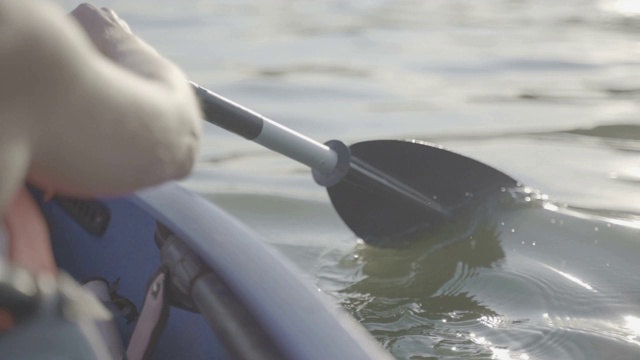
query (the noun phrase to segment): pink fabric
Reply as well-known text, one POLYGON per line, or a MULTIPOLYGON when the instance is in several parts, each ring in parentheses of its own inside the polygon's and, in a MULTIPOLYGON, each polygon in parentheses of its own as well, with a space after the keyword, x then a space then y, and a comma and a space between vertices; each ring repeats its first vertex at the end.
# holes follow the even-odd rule
POLYGON ((48 227, 46 222, 40 210, 26 188, 23 187, 11 201, 3 218, 5 226, 9 239, 9 260, 16 265, 21 266, 37 274, 56 274, 56 266, 51 246, 48 227))

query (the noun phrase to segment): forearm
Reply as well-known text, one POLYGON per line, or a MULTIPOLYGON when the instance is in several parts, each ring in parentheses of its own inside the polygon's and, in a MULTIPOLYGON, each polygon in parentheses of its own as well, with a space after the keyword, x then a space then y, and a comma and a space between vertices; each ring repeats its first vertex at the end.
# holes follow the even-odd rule
POLYGON ((22 29, 27 44, 19 45, 19 54, 12 54, 31 69, 20 81, 20 87, 33 102, 27 110, 34 123, 29 125, 36 138, 29 176, 29 180, 52 191, 77 195, 118 194, 187 175, 194 163, 199 143, 200 131, 199 112, 195 98, 182 73, 172 64, 156 55, 152 49, 142 44, 134 37, 121 43, 118 60, 130 68, 138 67, 142 74, 137 74, 106 58, 95 49, 80 28, 57 10, 25 1, 22 10, 29 7, 30 26, 22 29))

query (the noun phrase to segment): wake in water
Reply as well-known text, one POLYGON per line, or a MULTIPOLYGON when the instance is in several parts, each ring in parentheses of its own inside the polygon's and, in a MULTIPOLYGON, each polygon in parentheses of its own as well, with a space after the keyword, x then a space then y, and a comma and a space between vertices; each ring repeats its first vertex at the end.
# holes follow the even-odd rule
POLYGON ((459 221, 402 249, 381 249, 361 247, 348 254, 335 251, 326 255, 317 274, 320 287, 331 293, 399 359, 637 359, 640 353, 640 266, 636 260, 640 250, 638 231, 619 222, 555 206, 539 194, 524 188, 504 191, 496 198, 478 205, 459 221))

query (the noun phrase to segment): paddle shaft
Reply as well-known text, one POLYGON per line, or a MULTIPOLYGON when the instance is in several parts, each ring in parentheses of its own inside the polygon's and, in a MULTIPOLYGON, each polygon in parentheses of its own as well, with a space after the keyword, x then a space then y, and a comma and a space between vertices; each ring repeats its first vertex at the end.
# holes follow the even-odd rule
POLYGON ((201 107, 207 121, 215 124, 225 129, 306 165, 313 169, 322 173, 329 173, 333 171, 338 163, 338 154, 327 146, 283 126, 269 119, 208 90, 192 82, 192 84, 201 103, 201 107))
POLYGON ((343 180, 351 182, 356 182, 360 185, 395 197, 399 197, 432 213, 437 213, 444 217, 449 217, 450 213, 437 202, 389 175, 357 159, 352 159, 348 148, 342 142, 333 140, 324 145, 296 132, 204 88, 191 82, 200 101, 202 110, 207 121, 306 165, 314 170, 314 178, 318 184, 328 187, 334 185, 343 180))

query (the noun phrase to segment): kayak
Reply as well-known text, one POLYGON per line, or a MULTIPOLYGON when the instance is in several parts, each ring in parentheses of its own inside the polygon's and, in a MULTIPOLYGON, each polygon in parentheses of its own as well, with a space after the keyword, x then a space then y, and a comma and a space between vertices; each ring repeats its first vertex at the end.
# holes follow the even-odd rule
MULTIPOLYGON (((391 357, 370 334, 327 296, 297 275, 299 271, 249 228, 207 200, 175 183, 167 183, 125 197, 94 200, 59 199, 45 202, 38 194, 34 194, 50 226, 53 248, 58 265, 80 283, 97 277, 116 284, 118 297, 136 309, 143 309, 150 281, 159 269, 168 269, 169 278, 192 266, 182 263, 174 269, 167 265, 165 253, 160 250, 163 236, 178 239, 199 265, 197 273, 207 273, 207 284, 202 291, 193 291, 193 298, 172 297, 166 323, 152 351, 152 359, 227 359, 231 358, 276 359, 386 359, 391 357)), ((130 342, 136 321, 132 318, 115 318, 124 345, 130 342)))

